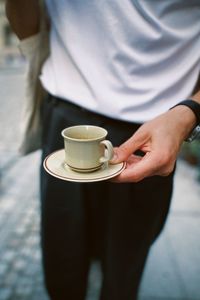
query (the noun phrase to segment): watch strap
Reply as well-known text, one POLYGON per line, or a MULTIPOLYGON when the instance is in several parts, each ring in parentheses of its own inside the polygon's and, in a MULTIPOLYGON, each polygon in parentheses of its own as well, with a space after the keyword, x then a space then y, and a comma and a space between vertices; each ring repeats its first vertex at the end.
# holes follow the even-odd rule
POLYGON ((191 99, 187 99, 185 100, 180 102, 171 108, 173 108, 177 106, 182 105, 186 106, 192 110, 195 115, 197 120, 196 125, 200 124, 200 104, 197 102, 191 99))
POLYGON ((187 137, 185 141, 187 142, 191 142, 195 140, 200 138, 200 104, 197 102, 191 99, 187 99, 185 100, 180 102, 171 108, 171 109, 175 107, 180 105, 184 105, 186 106, 192 110, 196 117, 196 124, 195 126, 188 137, 187 137))

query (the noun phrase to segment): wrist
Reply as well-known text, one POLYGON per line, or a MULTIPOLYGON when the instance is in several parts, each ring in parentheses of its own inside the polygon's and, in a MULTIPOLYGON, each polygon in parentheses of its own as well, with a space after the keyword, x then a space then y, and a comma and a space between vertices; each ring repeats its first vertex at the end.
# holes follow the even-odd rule
POLYGON ((173 117, 176 121, 178 128, 177 128, 181 134, 182 141, 183 140, 184 140, 188 137, 190 133, 196 125, 196 121, 197 122, 195 114, 193 113, 191 109, 186 106, 182 105, 179 105, 174 107, 170 110, 171 115, 172 113, 173 115, 173 117))
POLYGON ((173 107, 172 107, 171 111, 177 110, 176 111, 176 112, 179 110, 178 114, 179 113, 183 122, 182 127, 183 125, 183 129, 185 129, 185 137, 186 141, 191 141, 196 138, 199 134, 200 133, 197 134, 195 130, 198 124, 198 131, 199 133, 200 115, 200 106, 199 102, 195 101, 195 99, 188 99, 179 103, 173 107))

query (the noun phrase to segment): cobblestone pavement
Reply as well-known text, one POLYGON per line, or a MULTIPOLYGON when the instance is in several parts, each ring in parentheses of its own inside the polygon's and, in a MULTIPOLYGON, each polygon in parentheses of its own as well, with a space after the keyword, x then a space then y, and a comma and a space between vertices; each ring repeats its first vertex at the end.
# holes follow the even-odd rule
MULTIPOLYGON (((40 213, 38 191, 38 173, 40 157, 40 150, 34 153, 25 157, 20 157, 17 150, 19 138, 19 129, 20 111, 24 95, 24 68, 17 68, 0 70, 0 126, 4 129, 0 131, 0 300, 46 300, 48 299, 43 286, 43 280, 41 264, 41 259, 39 233, 40 213)), ((93 265, 89 281, 93 281, 93 288, 88 290, 88 300, 92 300, 98 292, 100 276, 97 265, 93 265)))
MULTIPOLYGON (((47 296, 43 287, 43 282, 39 241, 39 224, 40 220, 39 213, 38 186, 38 169, 40 157, 40 151, 22 158, 17 154, 17 147, 19 134, 18 127, 21 103, 23 98, 23 69, 0 71, 0 122, 2 130, 0 132, 0 300, 48 300, 47 296)), ((200 245, 199 233, 200 223, 200 187, 196 180, 196 170, 181 161, 178 164, 174 197, 168 222, 163 233, 152 249, 145 272, 140 291, 140 300, 200 300, 199 280, 200 276, 200 257, 199 253, 200 245)), ((96 300, 99 291, 101 276, 97 265, 93 265, 89 279, 89 288, 87 300, 96 300)))
MULTIPOLYGON (((43 290, 41 266, 40 261, 39 236, 39 207, 37 191, 38 191, 37 182, 32 178, 37 178, 36 170, 35 166, 27 166, 31 163, 29 157, 21 160, 17 157, 9 154, 10 159, 2 171, 1 181, 0 220, 0 271, 0 300, 15 299, 36 299, 46 300, 43 290)), ((8 153, 1 153, 1 160, 8 159, 8 153)))
MULTIPOLYGON (((40 157, 40 150, 32 155, 22 158, 16 156, 6 152, 1 152, 1 161, 8 161, 1 170, 2 174, 0 184, 1 195, 0 202, 0 300, 23 300, 27 299, 32 300, 47 300, 43 286, 43 280, 41 266, 41 262, 39 234, 39 217, 38 182, 38 169, 40 157)), ((92 300, 94 295, 98 292, 98 282, 94 278, 99 277, 99 273, 94 269, 98 268, 94 264, 93 269, 92 281, 94 281, 93 289, 88 292, 88 299, 92 300)))

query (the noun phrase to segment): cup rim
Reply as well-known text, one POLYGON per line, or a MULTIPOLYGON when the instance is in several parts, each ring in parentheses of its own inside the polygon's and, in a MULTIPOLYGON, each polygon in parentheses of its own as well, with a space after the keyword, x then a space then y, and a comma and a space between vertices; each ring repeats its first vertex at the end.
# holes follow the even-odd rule
POLYGON ((103 139, 107 136, 108 133, 106 129, 102 127, 93 125, 74 125, 76 126, 72 126, 65 128, 61 131, 61 136, 62 134, 63 138, 74 141, 85 142, 97 141, 103 139), (105 131, 103 132, 105 133, 100 136, 96 138, 85 139, 75 138, 70 137, 66 135, 65 136, 65 131, 68 130, 69 130, 73 128, 77 128, 80 127, 78 128, 83 127, 81 128, 85 127, 96 128, 103 130, 101 131, 105 131))

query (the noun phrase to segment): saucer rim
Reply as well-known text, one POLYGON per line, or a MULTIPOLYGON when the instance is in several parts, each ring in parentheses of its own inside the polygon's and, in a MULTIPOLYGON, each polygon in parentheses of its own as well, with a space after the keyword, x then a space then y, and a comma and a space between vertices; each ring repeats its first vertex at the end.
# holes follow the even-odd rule
MULTIPOLYGON (((49 158, 50 157, 54 154, 58 152, 64 151, 64 149, 60 149, 53 152, 46 156, 46 157, 43 162, 43 166, 47 173, 51 175, 52 176, 65 181, 85 183, 89 182, 93 182, 104 181, 115 177, 121 173, 125 168, 126 166, 126 162, 122 162, 115 165, 121 165, 121 168, 114 173, 109 175, 96 178, 75 178, 59 175, 58 175, 52 171, 51 171, 47 165, 47 162, 49 158)), ((80 173, 83 174, 90 174, 88 173, 80 173)), ((68 171, 63 167, 66 172, 68 171)), ((64 161, 61 163, 64 164, 64 161)), ((92 172, 94 174, 95 172, 96 171, 92 172)), ((78 172, 77 173, 78 175, 78 172)))

